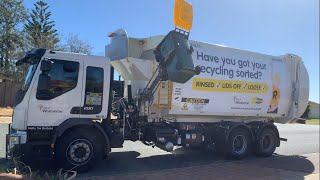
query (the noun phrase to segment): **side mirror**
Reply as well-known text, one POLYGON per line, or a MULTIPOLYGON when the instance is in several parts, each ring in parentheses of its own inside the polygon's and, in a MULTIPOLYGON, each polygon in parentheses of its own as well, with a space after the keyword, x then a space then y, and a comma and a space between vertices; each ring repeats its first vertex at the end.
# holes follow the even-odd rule
POLYGON ((43 60, 41 61, 40 70, 43 71, 50 71, 52 67, 52 61, 48 60, 43 60))
POLYGON ((26 94, 20 89, 19 89, 16 94, 15 96, 14 107, 15 107, 22 102, 23 98, 24 98, 24 94, 26 94))
POLYGON ((36 96, 37 99, 42 100, 46 100, 50 99, 49 85, 50 77, 49 75, 45 74, 43 74, 43 73, 39 75, 37 91, 36 96))
POLYGON ((49 100, 51 96, 51 94, 49 90, 50 86, 49 83, 51 79, 50 75, 48 75, 48 70, 49 72, 52 68, 52 66, 53 62, 49 60, 42 60, 41 62, 40 69, 42 72, 39 76, 36 97, 39 100, 49 100))

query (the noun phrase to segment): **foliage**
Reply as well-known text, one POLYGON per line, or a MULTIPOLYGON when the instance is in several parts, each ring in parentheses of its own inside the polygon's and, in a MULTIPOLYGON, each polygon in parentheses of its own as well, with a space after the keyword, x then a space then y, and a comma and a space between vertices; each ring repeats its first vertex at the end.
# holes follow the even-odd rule
POLYGON ((15 65, 14 67, 15 60, 22 56, 23 52, 26 48, 26 44, 24 38, 24 31, 20 27, 25 21, 27 17, 27 13, 25 8, 22 4, 22 0, 0 0, 0 73, 10 76, 15 75, 15 65))
POLYGON ((91 54, 92 46, 87 42, 81 39, 76 35, 70 34, 64 45, 58 46, 60 39, 58 36, 58 32, 55 28, 55 21, 51 20, 51 15, 50 6, 42 0, 37 1, 34 5, 34 8, 30 11, 29 16, 26 8, 22 5, 23 0, 0 0, 0 73, 12 78, 17 82, 21 83, 24 79, 28 66, 24 65, 16 67, 15 62, 19 59, 24 56, 25 52, 31 49, 31 47, 45 48, 55 50, 59 50, 78 53, 91 54))
POLYGON ((70 34, 69 35, 66 41, 66 44, 61 46, 59 50, 70 52, 79 53, 87 54, 91 54, 91 52, 93 48, 89 43, 83 40, 79 39, 78 35, 70 34))
POLYGON ((305 111, 302 115, 301 118, 303 118, 308 119, 311 111, 310 107, 310 103, 309 102, 305 111))
POLYGON ((27 33, 27 38, 30 43, 30 45, 34 47, 41 48, 54 49, 59 41, 57 30, 54 27, 56 22, 51 20, 51 12, 48 10, 50 6, 46 3, 44 1, 40 0, 41 1, 37 1, 34 5, 35 6, 31 13, 30 12, 30 17, 24 27, 27 33))
POLYGON ((34 171, 27 165, 20 161, 20 158, 14 158, 0 163, 0 174, 2 175, 0 178, 4 178, 4 174, 5 175, 10 178, 14 179, 14 176, 16 179, 29 178, 35 180, 40 180, 44 179, 49 180, 71 180, 75 178, 77 174, 77 172, 72 170, 66 170, 60 169, 56 172, 52 171, 34 171))

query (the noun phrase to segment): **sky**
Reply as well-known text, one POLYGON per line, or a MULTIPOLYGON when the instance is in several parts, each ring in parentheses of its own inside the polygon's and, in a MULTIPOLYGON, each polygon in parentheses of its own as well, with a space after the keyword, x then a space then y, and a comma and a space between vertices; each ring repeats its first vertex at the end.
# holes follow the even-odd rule
MULTIPOLYGON (((319 0, 225 0, 221 1, 215 0, 189 0, 193 6, 193 25, 189 39, 198 41, 224 45, 230 47, 277 56, 289 53, 299 55, 303 60, 309 74, 310 82, 310 100, 319 103, 319 0)), ((70 33, 76 34, 82 39, 87 41, 94 47, 93 53, 99 55, 104 55, 104 46, 110 42, 106 34, 114 31, 119 28, 125 28, 130 37, 142 38, 157 35, 164 35, 174 28, 173 21, 173 16, 174 0, 69 0, 47 0, 52 14, 52 19, 56 24, 56 28, 63 40, 70 33)), ((25 0, 24 4, 28 9, 33 8, 33 4, 36 0, 25 0)))

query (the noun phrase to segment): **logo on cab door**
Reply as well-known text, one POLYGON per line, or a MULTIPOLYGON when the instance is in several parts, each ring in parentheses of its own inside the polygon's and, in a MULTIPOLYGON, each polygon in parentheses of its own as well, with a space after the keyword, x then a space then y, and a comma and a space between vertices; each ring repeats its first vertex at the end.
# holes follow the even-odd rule
POLYGON ((48 107, 41 105, 40 104, 39 108, 42 113, 62 113, 63 111, 59 109, 55 109, 51 107, 48 107))

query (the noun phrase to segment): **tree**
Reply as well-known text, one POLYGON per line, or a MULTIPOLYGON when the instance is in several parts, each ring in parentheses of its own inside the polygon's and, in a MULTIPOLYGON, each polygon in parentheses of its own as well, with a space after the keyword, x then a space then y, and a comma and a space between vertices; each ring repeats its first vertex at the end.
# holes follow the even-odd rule
POLYGON ((26 10, 22 4, 23 0, 0 0, 0 68, 0 72, 7 75, 11 75, 15 74, 14 60, 21 56, 22 52, 25 48, 24 33, 21 29, 19 29, 20 25, 26 20, 27 14, 26 10))
POLYGON ((66 41, 66 44, 61 47, 61 50, 69 52, 80 53, 87 54, 91 54, 91 52, 93 48, 89 43, 83 40, 79 39, 78 35, 70 34, 66 41))
POLYGON ((310 107, 310 102, 309 102, 304 113, 302 114, 301 118, 303 118, 308 119, 310 114, 311 108, 310 109, 311 105, 310 107))
POLYGON ((49 8, 48 4, 41 0, 36 2, 34 5, 35 6, 31 13, 30 12, 30 17, 24 27, 27 33, 27 38, 31 46, 35 47, 42 48, 54 49, 59 41, 57 30, 54 28, 55 24, 55 21, 50 20, 51 16, 51 12, 47 9, 49 8))

